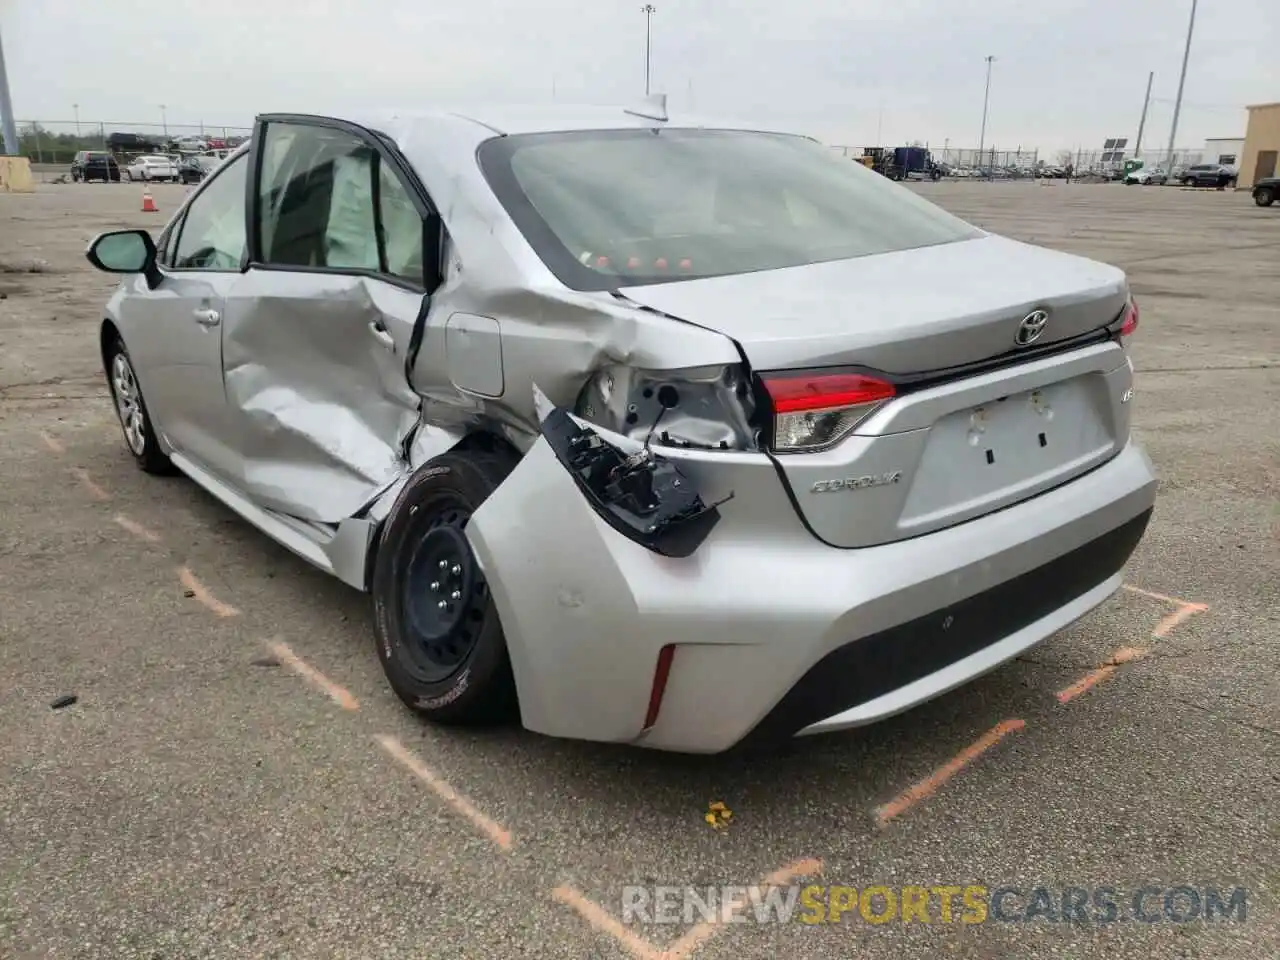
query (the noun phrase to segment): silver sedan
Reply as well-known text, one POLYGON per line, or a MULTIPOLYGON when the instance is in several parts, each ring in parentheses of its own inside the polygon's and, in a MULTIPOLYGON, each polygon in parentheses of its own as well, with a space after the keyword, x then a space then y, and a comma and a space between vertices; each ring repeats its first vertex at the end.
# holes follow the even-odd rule
POLYGON ((130 454, 147 473, 181 472, 275 541, 373 599, 373 642, 392 689, 411 708, 442 723, 478 723, 513 714, 541 733, 694 752, 869 724, 952 689, 1051 636, 1111 596, 1149 520, 1157 486, 1148 459, 1129 437, 1133 376, 1127 346, 1139 316, 1120 269, 988 234, 808 138, 668 115, 658 97, 632 110, 557 106, 359 117, 263 115, 248 142, 195 189, 158 238, 130 229, 100 235, 87 252, 96 267, 125 276, 103 312, 101 351, 130 454))

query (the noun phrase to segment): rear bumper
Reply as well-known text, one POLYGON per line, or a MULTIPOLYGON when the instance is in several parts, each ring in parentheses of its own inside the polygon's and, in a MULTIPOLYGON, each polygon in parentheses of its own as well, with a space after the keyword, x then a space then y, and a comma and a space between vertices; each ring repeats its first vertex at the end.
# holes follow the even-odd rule
POLYGON ((1093 472, 1018 505, 936 533, 872 548, 840 550, 822 544, 802 529, 765 538, 741 510, 759 516, 793 512, 777 479, 745 489, 722 509, 722 521, 692 557, 680 560, 656 556, 617 534, 595 515, 542 440, 474 516, 467 533, 486 572, 506 631, 525 726, 555 736, 626 742, 681 752, 719 752, 742 741, 823 732, 874 722, 944 693, 1045 639, 1096 606, 1120 586, 1123 565, 1142 536, 1154 502, 1156 482, 1146 455, 1133 444, 1093 472), (656 724, 642 730, 659 651, 668 644, 677 647, 656 724))

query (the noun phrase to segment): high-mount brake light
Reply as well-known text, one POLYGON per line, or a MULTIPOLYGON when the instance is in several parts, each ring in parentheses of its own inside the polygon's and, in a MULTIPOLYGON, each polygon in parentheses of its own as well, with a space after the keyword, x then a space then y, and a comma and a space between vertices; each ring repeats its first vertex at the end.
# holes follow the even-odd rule
POLYGON ((1126 306, 1119 333, 1122 338, 1130 336, 1135 332, 1139 324, 1139 309, 1136 300, 1131 299, 1126 306))
POLYGON ((890 382, 862 374, 835 373, 831 374, 779 374, 762 376, 762 383, 771 401, 774 414, 773 449, 777 452, 801 452, 825 449, 840 441, 881 406, 896 395, 896 389, 890 382))

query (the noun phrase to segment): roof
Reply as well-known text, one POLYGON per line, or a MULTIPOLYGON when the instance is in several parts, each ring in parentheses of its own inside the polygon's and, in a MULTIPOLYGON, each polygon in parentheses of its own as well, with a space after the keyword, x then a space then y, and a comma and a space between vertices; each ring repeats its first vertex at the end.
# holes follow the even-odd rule
POLYGON ((1280 108, 1280 101, 1274 102, 1255 104, 1246 106, 1246 109, 1251 111, 1255 110, 1276 108, 1280 108))
MULTIPOLYGON (((467 121, 487 129, 490 135, 545 133, 575 130, 667 127, 696 128, 730 128, 776 132, 798 132, 780 126, 703 116, 668 109, 668 120, 663 122, 629 113, 630 105, 607 106, 559 103, 538 104, 489 104, 424 107, 371 111, 369 115, 347 117, 352 120, 373 125, 394 120, 399 127, 430 126, 467 121)), ((633 109, 641 109, 638 102, 633 109)))

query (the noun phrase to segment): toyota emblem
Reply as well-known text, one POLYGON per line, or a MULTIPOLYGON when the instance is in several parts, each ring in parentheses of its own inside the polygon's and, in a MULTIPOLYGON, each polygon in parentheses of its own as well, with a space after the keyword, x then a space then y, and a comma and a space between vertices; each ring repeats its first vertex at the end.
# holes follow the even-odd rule
POLYGON ((1014 339, 1017 346, 1024 347, 1033 343, 1040 337, 1048 322, 1049 316, 1045 310, 1036 310, 1029 314, 1020 322, 1014 339))

